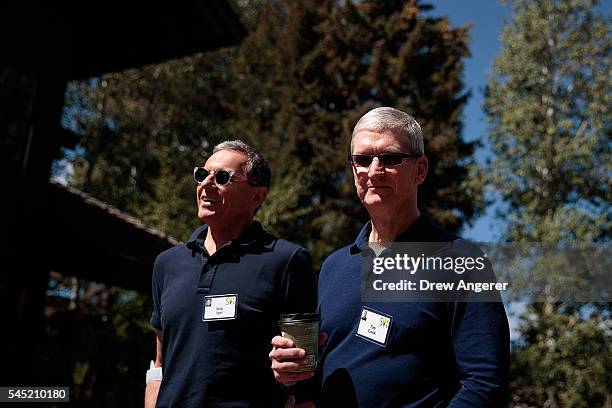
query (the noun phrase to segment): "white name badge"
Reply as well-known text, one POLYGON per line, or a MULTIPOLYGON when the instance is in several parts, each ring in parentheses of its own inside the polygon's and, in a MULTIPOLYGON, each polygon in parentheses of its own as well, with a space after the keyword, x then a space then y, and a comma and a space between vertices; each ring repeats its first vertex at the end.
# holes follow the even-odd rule
POLYGON ((360 316, 358 328, 356 335, 367 340, 384 347, 387 343, 389 331, 391 326, 392 317, 373 310, 369 308, 363 307, 360 316))
POLYGON ((203 315, 202 320, 204 321, 227 320, 236 319, 237 303, 237 294, 225 294, 223 295, 215 295, 205 296, 204 301, 203 315))

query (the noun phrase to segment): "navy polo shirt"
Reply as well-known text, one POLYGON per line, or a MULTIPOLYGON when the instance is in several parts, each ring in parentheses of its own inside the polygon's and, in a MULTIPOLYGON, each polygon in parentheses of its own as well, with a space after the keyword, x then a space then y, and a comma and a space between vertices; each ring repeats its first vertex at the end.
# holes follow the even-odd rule
MULTIPOLYGON (((329 335, 322 350, 320 372, 322 380, 321 406, 400 407, 502 407, 508 376, 509 352, 509 331, 507 319, 502 303, 472 303, 446 302, 428 303, 406 302, 361 302, 361 261, 372 226, 368 222, 354 243, 335 252, 324 262, 319 278, 319 307, 321 315, 321 330, 329 335), (392 317, 388 340, 384 347, 356 336, 363 305, 392 317)), ((406 231, 396 238, 396 242, 450 242, 460 238, 441 228, 425 215, 421 215, 406 231)))
POLYGON ((272 337, 279 334, 278 322, 281 313, 312 312, 316 307, 316 279, 309 254, 299 246, 266 233, 258 222, 253 222, 246 232, 237 239, 221 247, 210 257, 203 245, 207 229, 205 225, 196 230, 187 243, 176 246, 160 254, 155 261, 152 281, 153 311, 150 323, 157 329, 163 331, 162 353, 163 361, 163 377, 157 400, 157 407, 282 407, 287 398, 280 384, 275 381, 268 356, 272 337), (237 294, 237 316, 235 320, 215 321, 202 321, 205 295, 237 294))

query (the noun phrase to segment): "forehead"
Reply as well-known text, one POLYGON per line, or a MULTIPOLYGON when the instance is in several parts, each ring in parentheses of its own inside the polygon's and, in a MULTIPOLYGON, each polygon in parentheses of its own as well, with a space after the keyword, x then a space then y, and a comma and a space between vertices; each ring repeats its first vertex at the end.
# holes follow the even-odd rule
POLYGON ((236 151, 230 150, 222 150, 215 153, 208 158, 203 166, 209 170, 222 170, 235 171, 239 170, 241 166, 245 164, 247 160, 247 156, 244 154, 236 151))
POLYGON ((352 146, 353 154, 371 154, 389 152, 408 152, 408 147, 403 138, 391 131, 373 132, 375 131, 362 130, 355 134, 352 141, 352 146))

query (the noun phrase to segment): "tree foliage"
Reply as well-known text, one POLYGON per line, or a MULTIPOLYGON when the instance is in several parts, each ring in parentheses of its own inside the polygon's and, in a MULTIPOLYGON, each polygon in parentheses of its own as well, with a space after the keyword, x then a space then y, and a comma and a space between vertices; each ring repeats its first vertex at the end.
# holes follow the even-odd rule
MULTIPOLYGON (((33 353, 37 358, 37 365, 30 374, 34 384, 47 384, 57 386, 70 386, 70 406, 87 407, 133 406, 142 404, 144 389, 144 373, 155 352, 154 341, 148 321, 152 305, 150 300, 133 292, 58 274, 52 272, 45 306, 46 324, 45 343, 39 343, 33 353)), ((61 406, 61 403, 46 406, 61 406)))
MULTIPOLYGON (((612 172, 610 156, 610 112, 611 98, 608 88, 610 77, 610 20, 596 12, 596 1, 558 0, 513 0, 513 18, 503 31, 501 51, 494 64, 487 91, 485 104, 491 124, 489 136, 495 157, 486 170, 491 184, 508 202, 506 240, 553 244, 560 241, 609 242, 611 222, 609 180, 612 172)), ((522 338, 513 352, 512 387, 513 399, 517 406, 574 407, 608 406, 612 401, 612 352, 609 345, 611 325, 609 304, 562 304, 546 299, 540 303, 530 302, 523 316, 520 330, 522 338)))
POLYGON ((192 166, 202 161, 212 145, 226 139, 240 138, 258 147, 271 162, 274 178, 270 198, 257 216, 273 232, 306 245, 318 261, 338 246, 348 243, 367 217, 355 196, 347 160, 350 132, 359 117, 373 107, 391 105, 410 112, 421 122, 426 138, 426 150, 432 166, 429 179, 420 192, 420 205, 453 231, 477 215, 483 206, 481 190, 469 188, 465 181, 475 145, 462 140, 460 115, 468 95, 462 90, 462 59, 468 55, 468 28, 451 28, 447 19, 423 14, 429 7, 414 1, 383 1, 345 2, 304 0, 271 2, 246 1, 238 3, 250 32, 240 46, 104 76, 98 81, 73 85, 66 122, 83 134, 82 153, 75 161, 77 170, 73 182, 99 198, 112 203, 183 240, 197 223, 190 176, 192 166))
POLYGON ((610 62, 609 20, 594 12, 595 1, 563 0, 513 1, 514 18, 504 31, 502 49, 494 64, 485 103, 492 126, 488 136, 496 158, 488 169, 494 188, 504 196, 510 206, 506 238, 510 240, 530 240, 540 242, 554 242, 561 240, 595 241, 610 238, 611 226, 610 208, 611 194, 609 184, 611 171, 610 140, 610 107, 612 98, 607 88, 610 80, 610 62))

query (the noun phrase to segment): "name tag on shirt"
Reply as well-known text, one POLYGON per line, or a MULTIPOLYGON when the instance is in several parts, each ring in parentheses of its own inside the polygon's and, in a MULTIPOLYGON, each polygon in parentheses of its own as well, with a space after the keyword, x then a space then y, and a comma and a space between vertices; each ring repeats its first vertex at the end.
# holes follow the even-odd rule
POLYGON ((236 318, 237 304, 237 294, 225 294, 223 295, 213 295, 205 296, 204 301, 203 315, 202 320, 204 321, 231 320, 236 318))
POLYGON ((373 310, 369 308, 363 307, 361 313, 358 328, 356 335, 381 346, 385 347, 387 342, 392 320, 392 317, 373 310))

